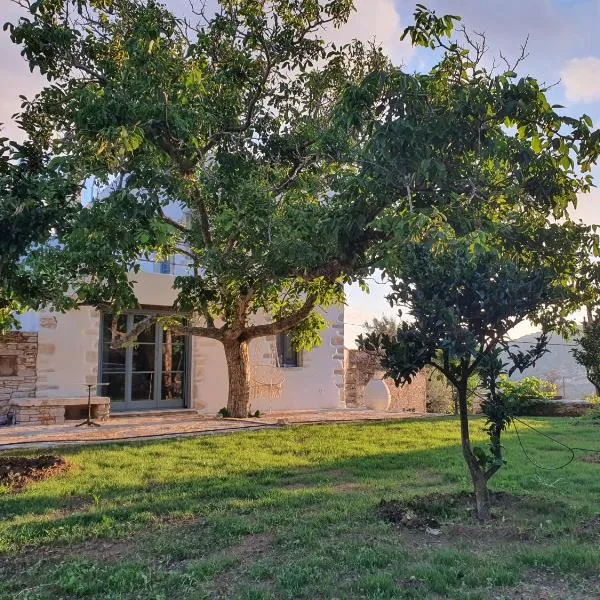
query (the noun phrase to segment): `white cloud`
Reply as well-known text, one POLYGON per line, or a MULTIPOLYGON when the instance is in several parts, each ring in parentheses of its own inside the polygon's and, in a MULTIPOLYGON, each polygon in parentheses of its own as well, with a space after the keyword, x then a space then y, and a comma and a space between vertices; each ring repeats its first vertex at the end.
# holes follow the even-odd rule
POLYGON ((570 101, 588 103, 600 101, 600 58, 589 56, 574 58, 567 61, 566 65, 561 72, 561 76, 565 91, 566 98, 570 101))
POLYGON ((353 39, 374 40, 381 45, 387 55, 397 62, 402 60, 407 61, 415 50, 408 41, 401 42, 400 37, 404 29, 399 14, 396 9, 394 0, 355 0, 355 10, 346 24, 338 29, 329 29, 327 38, 337 43, 345 43, 353 39))

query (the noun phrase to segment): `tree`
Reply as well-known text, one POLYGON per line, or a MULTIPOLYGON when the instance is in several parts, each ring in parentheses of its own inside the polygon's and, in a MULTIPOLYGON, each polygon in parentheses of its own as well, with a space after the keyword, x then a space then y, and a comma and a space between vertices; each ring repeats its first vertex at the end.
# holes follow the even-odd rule
MULTIPOLYGON (((525 352, 513 349, 509 334, 517 324, 529 319, 539 324, 544 332, 567 329, 570 325, 569 314, 582 300, 575 287, 581 254, 576 248, 588 250, 586 228, 572 223, 556 224, 538 214, 535 220, 536 231, 530 228, 532 212, 519 216, 511 215, 508 223, 499 223, 497 214, 486 219, 483 214, 475 215, 469 231, 457 232, 457 223, 449 218, 442 228, 439 223, 432 223, 414 235, 412 243, 399 246, 392 263, 402 266, 385 271, 393 289, 389 300, 406 307, 410 321, 403 321, 395 336, 373 334, 362 341, 368 350, 381 352, 383 366, 398 385, 410 381, 419 370, 428 364, 440 372, 456 390, 460 417, 462 450, 473 482, 479 519, 488 520, 490 503, 487 483, 503 464, 500 439, 502 432, 511 421, 511 413, 502 386, 498 385, 501 375, 522 372, 546 352, 547 339, 546 332, 525 352), (490 438, 490 453, 472 446, 470 439, 468 409, 468 381, 477 372, 489 393, 481 406, 488 419, 486 429, 490 438), (485 233, 478 228, 485 224, 485 233)), ((460 225, 463 231, 468 221, 460 214, 460 225)))
POLYGON ((365 321, 363 325, 364 329, 369 333, 385 334, 386 333, 392 335, 397 329, 399 324, 396 318, 384 315, 379 318, 375 317, 370 321, 365 321))
POLYGON ((157 319, 151 316, 127 334, 116 330, 116 314, 138 304, 128 272, 139 270, 139 259, 176 254, 187 258, 190 275, 177 277, 177 310, 193 314, 193 324, 165 320, 176 332, 213 338, 223 344, 229 373, 228 411, 235 417, 246 417, 249 403, 249 341, 291 329, 296 347, 310 347, 318 342, 325 321, 315 308, 343 301, 343 274, 361 265, 361 252, 340 259, 338 236, 320 226, 331 209, 327 199, 338 178, 352 165, 358 140, 334 114, 342 91, 372 70, 388 67, 380 51, 357 42, 338 48, 319 39, 324 26, 342 26, 353 6, 350 0, 304 1, 224 0, 215 15, 193 7, 196 23, 178 17, 154 0, 64 0, 32 3, 22 0, 28 17, 8 26, 13 42, 23 45, 23 56, 51 82, 32 101, 25 101, 20 118, 23 128, 37 145, 53 155, 52 165, 78 186, 92 178, 104 191, 93 203, 81 210, 68 233, 59 237, 60 248, 43 248, 32 257, 32 265, 42 265, 71 286, 75 302, 110 307, 114 315, 114 343, 127 344, 157 319), (164 210, 172 202, 180 205, 188 220, 169 218, 164 210))
POLYGON ((571 351, 577 363, 585 368, 587 378, 594 386, 597 396, 600 396, 600 312, 596 311, 595 315, 590 309, 587 320, 584 319, 579 336, 574 339, 578 346, 571 351))
POLYGON ((475 40, 463 29, 463 44, 447 40, 453 24, 418 6, 414 25, 405 30, 415 43, 442 50, 444 57, 430 76, 419 81, 430 103, 423 108, 423 120, 436 113, 439 133, 416 169, 406 172, 403 141, 421 133, 405 117, 407 106, 401 101, 388 105, 387 120, 375 129, 371 145, 378 160, 372 160, 373 194, 379 196, 404 188, 408 204, 381 213, 377 223, 381 235, 373 251, 384 258, 378 264, 391 284, 390 303, 408 315, 394 336, 373 334, 362 341, 369 350, 382 353, 382 363, 398 385, 408 382, 427 364, 440 371, 457 390, 462 450, 474 486, 478 518, 489 519, 490 502, 488 482, 503 464, 500 439, 512 416, 497 382, 501 376, 530 367, 546 350, 547 332, 573 330, 569 315, 585 301, 584 270, 598 243, 589 228, 570 222, 564 210, 576 201, 576 193, 588 190, 592 179, 587 174, 598 153, 598 132, 591 132, 591 120, 585 114, 581 119, 559 116, 535 78, 518 78, 513 65, 500 74, 482 67, 485 39, 475 40), (483 404, 490 441, 490 452, 471 447, 467 401, 469 377, 478 372, 489 394, 483 404), (539 324, 543 332, 537 342, 527 352, 515 351, 510 344, 510 330, 527 319, 539 324), (449 129, 457 134, 454 143, 443 145, 441 140, 449 129))
POLYGON ((51 300, 66 308, 68 300, 49 273, 39 272, 34 276, 23 259, 33 248, 48 241, 54 231, 60 231, 68 224, 69 218, 77 209, 78 189, 63 178, 60 173, 48 168, 48 159, 29 143, 21 144, 9 143, 7 138, 0 138, 0 229, 3 233, 0 237, 0 333, 19 325, 14 315, 30 308, 34 309, 51 300))

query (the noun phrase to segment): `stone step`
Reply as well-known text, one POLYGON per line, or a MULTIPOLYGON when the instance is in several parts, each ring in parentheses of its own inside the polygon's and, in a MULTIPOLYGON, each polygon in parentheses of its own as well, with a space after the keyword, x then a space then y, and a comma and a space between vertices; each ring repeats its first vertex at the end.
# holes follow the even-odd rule
POLYGON ((195 416, 199 414, 197 409, 154 409, 144 410, 118 411, 114 410, 114 404, 113 406, 113 411, 110 416, 111 419, 121 419, 139 417, 169 416, 170 417, 179 415, 184 416, 195 416))

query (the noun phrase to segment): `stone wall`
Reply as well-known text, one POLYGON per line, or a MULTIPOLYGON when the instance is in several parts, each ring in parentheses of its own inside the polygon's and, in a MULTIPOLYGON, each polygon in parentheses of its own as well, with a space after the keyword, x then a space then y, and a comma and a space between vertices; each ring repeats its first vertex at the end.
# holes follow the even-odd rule
POLYGON ((9 399, 14 398, 34 397, 36 392, 36 382, 37 378, 36 365, 38 350, 38 334, 29 332, 11 332, 0 336, 0 364, 4 365, 1 371, 0 380, 0 423, 6 422, 9 409, 9 399))
MULTIPOLYGON (((345 349, 345 396, 347 407, 362 406, 364 402, 364 389, 374 373, 380 369, 377 358, 359 350, 353 350, 345 349)), ((390 391, 391 399, 390 410, 417 412, 426 412, 426 398, 427 376, 423 371, 415 377, 411 383, 397 388, 392 379, 384 379, 390 391)))

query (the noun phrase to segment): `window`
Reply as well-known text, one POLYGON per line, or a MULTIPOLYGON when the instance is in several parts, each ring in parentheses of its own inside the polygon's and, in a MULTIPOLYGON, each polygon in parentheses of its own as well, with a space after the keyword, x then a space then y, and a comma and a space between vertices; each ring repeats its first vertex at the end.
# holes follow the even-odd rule
POLYGON ((11 377, 17 375, 17 355, 2 355, 0 358, 0 377, 11 377))
POLYGON ((293 348, 291 341, 291 337, 289 333, 282 333, 277 335, 277 346, 278 362, 280 367, 300 367, 299 352, 293 348))
POLYGON ((159 263, 159 272, 162 274, 170 274, 171 272, 171 265, 170 261, 163 261, 159 263))

